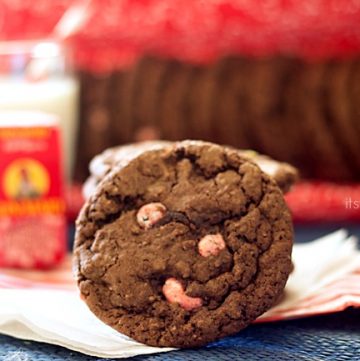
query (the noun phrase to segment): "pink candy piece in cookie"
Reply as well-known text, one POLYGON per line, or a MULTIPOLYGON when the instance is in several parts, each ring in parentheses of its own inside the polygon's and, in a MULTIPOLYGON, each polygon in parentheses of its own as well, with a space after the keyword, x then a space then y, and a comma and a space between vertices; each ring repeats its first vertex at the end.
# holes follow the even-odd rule
POLYGON ((140 208, 136 216, 138 224, 142 227, 146 229, 150 228, 159 221, 163 217, 166 212, 166 208, 162 203, 156 202, 154 203, 150 203, 145 205, 140 208))
POLYGON ((177 303, 184 309, 189 311, 202 306, 202 299, 197 297, 191 297, 186 295, 183 288, 182 284, 177 279, 173 278, 168 278, 163 286, 163 293, 168 301, 171 303, 177 303))
POLYGON ((208 257, 212 255, 216 256, 220 251, 226 247, 225 242, 221 234, 217 233, 219 234, 210 234, 205 236, 200 240, 198 244, 198 248, 200 255, 204 257, 208 257))

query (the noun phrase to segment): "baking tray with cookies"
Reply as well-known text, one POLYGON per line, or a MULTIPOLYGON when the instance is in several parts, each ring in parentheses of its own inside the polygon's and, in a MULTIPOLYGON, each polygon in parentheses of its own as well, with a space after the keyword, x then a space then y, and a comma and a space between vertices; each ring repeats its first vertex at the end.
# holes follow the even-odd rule
POLYGON ((133 359, 138 360, 358 360, 360 341, 360 141, 360 6, 354 3, 317 1, 256 3, 227 0, 201 2, 179 1, 53 1, 39 0, 15 4, 0 1, 0 31, 4 37, 0 47, 0 361, 133 359))

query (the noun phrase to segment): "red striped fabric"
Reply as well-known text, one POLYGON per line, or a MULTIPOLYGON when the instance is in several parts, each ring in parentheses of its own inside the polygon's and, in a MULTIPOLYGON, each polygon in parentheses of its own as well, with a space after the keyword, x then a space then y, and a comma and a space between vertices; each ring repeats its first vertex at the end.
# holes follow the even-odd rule
POLYGON ((47 289, 51 290, 56 289, 72 290, 76 291, 76 285, 71 270, 71 259, 69 255, 59 267, 51 271, 29 270, 0 269, 0 288, 6 288, 47 289))

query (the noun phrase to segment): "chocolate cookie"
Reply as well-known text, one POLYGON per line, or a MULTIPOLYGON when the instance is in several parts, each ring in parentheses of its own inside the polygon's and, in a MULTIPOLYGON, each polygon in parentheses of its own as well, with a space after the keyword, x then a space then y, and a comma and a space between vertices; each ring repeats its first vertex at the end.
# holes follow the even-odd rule
POLYGON ((187 124, 185 137, 197 139, 209 140, 213 138, 213 125, 209 116, 209 110, 207 109, 211 97, 211 93, 214 88, 213 75, 209 69, 209 67, 199 66, 195 66, 191 74, 191 81, 187 90, 184 104, 185 106, 184 119, 187 124))
POLYGON ((95 191, 97 185, 115 166, 121 168, 127 165, 130 161, 146 151, 160 149, 172 144, 171 142, 161 141, 149 141, 134 143, 107 149, 92 159, 89 165, 90 177, 85 182, 83 188, 83 194, 85 198, 89 198, 91 194, 95 191))
POLYGON ((79 126, 78 145, 76 157, 76 162, 77 166, 74 171, 76 180, 82 180, 86 177, 87 173, 83 166, 89 163, 92 157, 99 152, 108 147, 112 144, 109 129, 112 128, 109 103, 107 97, 107 93, 111 82, 110 75, 92 75, 84 73, 80 73, 82 82, 82 88, 80 100, 80 105, 81 113, 79 126), (81 135, 86 133, 86 138, 81 135))
POLYGON ((247 106, 248 102, 246 89, 250 64, 247 59, 232 57, 226 57, 218 61, 214 66, 214 71, 217 73, 216 88, 213 94, 213 113, 210 121, 213 125, 215 134, 215 138, 219 143, 226 144, 239 148, 250 148, 250 145, 253 144, 253 136, 250 125, 251 123, 247 106))
POLYGON ((287 122, 285 118, 285 100, 287 93, 289 83, 291 83, 291 77, 296 68, 296 63, 287 59, 275 57, 257 59, 253 66, 249 68, 248 74, 249 80, 247 84, 248 94, 248 111, 250 115, 251 121, 252 132, 254 140, 252 147, 256 147, 259 151, 270 155, 276 159, 292 159, 296 160, 296 150, 294 138, 296 139, 296 129, 290 118, 287 122))
MULTIPOLYGON (((360 134, 360 101, 359 103, 360 95, 360 60, 358 59, 352 64, 351 74, 352 74, 349 86, 349 100, 351 108, 351 124, 353 128, 354 134, 360 134)), ((360 180, 360 167, 356 168, 357 172, 356 180, 360 180)), ((358 154, 356 158, 360 158, 360 154, 358 154)))
POLYGON ((249 158, 259 166, 261 170, 273 178, 284 193, 288 192, 291 188, 298 180, 299 176, 297 169, 289 164, 284 162, 280 162, 273 159, 267 156, 263 155, 251 150, 238 150, 239 154, 245 157, 249 158))
MULTIPOLYGON (((303 114, 305 113, 303 107, 306 107, 299 93, 302 89, 304 66, 304 62, 299 59, 291 58, 282 80, 284 85, 280 88, 279 101, 271 116, 277 120, 273 123, 274 127, 278 127, 277 134, 277 138, 273 138, 273 143, 277 139, 281 144, 278 149, 279 159, 289 161, 297 167, 302 167, 303 176, 310 176, 311 174, 309 160, 306 154, 304 154, 304 139, 306 139, 303 128, 303 114), (301 106, 298 105, 301 101, 301 106)), ((312 148, 305 147, 305 151, 309 152, 312 148)), ((268 151, 264 152, 268 154, 269 148, 264 148, 268 151)), ((273 157, 277 153, 270 153, 273 157)))
POLYGON ((158 110, 160 127, 163 135, 166 139, 176 140, 185 138, 187 124, 185 123, 184 110, 184 100, 191 82, 192 70, 191 66, 174 62, 172 66, 172 72, 168 75, 167 80, 164 85, 162 94, 159 98, 158 110))
POLYGON ((163 83, 165 82, 168 75, 169 67, 169 62, 153 57, 147 56, 141 59, 142 66, 138 68, 138 75, 139 79, 136 85, 138 91, 134 93, 133 104, 133 116, 132 120, 135 125, 135 140, 144 140, 157 139, 160 135, 161 131, 161 127, 158 123, 159 113, 159 104, 158 102, 162 91, 163 83))
POLYGON ((234 150, 208 143, 185 141, 163 149, 145 152, 122 168, 116 168, 103 179, 80 213, 77 224, 74 252, 74 269, 82 297, 97 317, 118 331, 148 345, 159 346, 190 347, 200 346, 224 336, 238 332, 273 305, 283 290, 291 268, 291 253, 293 237, 291 218, 280 189, 258 166, 234 150))
MULTIPOLYGON (((97 185, 113 167, 125 167, 130 161, 146 151, 163 148, 175 144, 168 141, 147 141, 110 148, 98 155, 94 157, 90 164, 89 168, 91 176, 86 181, 83 188, 83 193, 86 199, 94 192, 97 185)), ((251 150, 238 150, 242 156, 250 158, 254 162, 266 173, 270 176, 274 178, 276 182, 283 192, 287 192, 298 179, 298 173, 296 169, 290 165, 286 163, 276 161, 268 157, 251 150)))
POLYGON ((351 179, 355 179, 358 174, 358 169, 360 169, 360 149, 359 134, 354 127, 351 121, 352 114, 351 103, 351 95, 350 86, 352 78, 355 74, 352 70, 352 65, 351 61, 345 62, 337 60, 333 60, 327 64, 327 75, 325 85, 326 96, 325 113, 327 117, 327 122, 328 126, 336 138, 339 145, 339 152, 342 150, 344 162, 347 162, 353 174, 351 179))
POLYGON ((324 111, 326 100, 324 89, 326 74, 326 67, 324 63, 306 63, 299 71, 300 76, 297 91, 296 109, 294 117, 299 128, 299 138, 302 143, 303 163, 310 165, 310 173, 320 178, 337 180, 346 179, 351 179, 351 167, 349 167, 343 154, 336 135, 332 133, 327 120, 326 112, 324 111))

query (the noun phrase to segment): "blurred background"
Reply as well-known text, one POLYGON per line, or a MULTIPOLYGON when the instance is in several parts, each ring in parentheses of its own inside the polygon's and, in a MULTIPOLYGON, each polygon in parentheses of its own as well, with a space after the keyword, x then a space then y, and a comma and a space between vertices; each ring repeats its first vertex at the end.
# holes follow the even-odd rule
POLYGON ((142 140, 161 139, 178 140, 187 138, 208 140, 241 148, 253 149, 294 165, 299 168, 303 180, 287 198, 296 221, 358 221, 360 217, 360 103, 360 7, 359 1, 311 0, 300 1, 286 0, 251 1, 229 0, 189 1, 183 0, 52 0, 0 0, 0 111, 40 111, 57 117, 62 139, 59 158, 50 158, 48 170, 51 179, 51 167, 64 168, 66 181, 55 190, 57 198, 65 196, 68 219, 73 220, 83 201, 80 190, 82 184, 89 174, 88 165, 93 156, 112 146, 142 140))
MULTIPOLYGON (((60 115, 65 145, 75 162, 70 165, 74 179, 82 182, 88 174, 87 165, 93 156, 110 146, 145 139, 160 138, 173 140, 186 138, 203 139, 245 148, 251 148, 296 165, 305 177, 343 181, 360 180, 360 57, 360 4, 355 1, 259 1, 251 2, 223 0, 209 1, 160 0, 148 1, 85 1, 63 0, 10 1, 4 0, 0 2, 0 28, 1 40, 56 41, 58 48, 43 48, 42 56, 64 55, 67 67, 63 73, 71 71, 80 84, 78 117, 74 115, 74 104, 67 114, 64 106, 60 115)), ((27 64, 26 72, 39 79, 41 71, 50 73, 57 64, 27 64)), ((18 72, 23 60, 19 54, 12 61, 12 71, 18 72)), ((77 96, 74 84, 67 84, 67 97, 77 96)), ((0 59, 4 72, 4 55, 0 59)), ((3 54, 6 43, 2 42, 3 54)), ((58 90, 57 85, 50 93, 58 90)))

